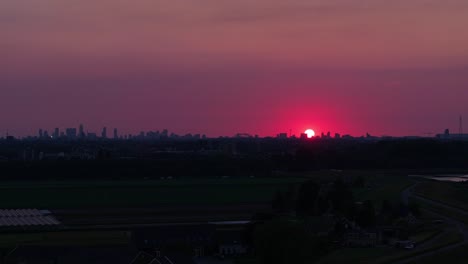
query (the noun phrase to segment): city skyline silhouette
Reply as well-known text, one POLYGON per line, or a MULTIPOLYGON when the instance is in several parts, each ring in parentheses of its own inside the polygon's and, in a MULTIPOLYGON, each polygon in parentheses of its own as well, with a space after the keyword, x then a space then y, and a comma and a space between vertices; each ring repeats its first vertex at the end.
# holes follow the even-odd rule
POLYGON ((468 81, 467 77, 468 37, 463 33, 468 4, 457 0, 426 4, 424 0, 386 2, 366 0, 356 3, 345 1, 254 1, 223 1, 201 4, 177 1, 160 3, 142 0, 116 3, 110 0, 87 1, 70 7, 56 0, 32 1, 7 0, 0 3, 0 31, 5 33, 0 50, 0 121, 0 131, 22 136, 36 133, 37 128, 71 127, 80 121, 96 132, 103 126, 116 127, 128 133, 165 127, 179 133, 203 133, 213 136, 228 135, 244 132, 266 136, 294 129, 296 134, 310 127, 318 131, 339 131, 344 134, 361 135, 368 132, 377 135, 419 135, 448 128, 455 132, 458 128, 456 119, 459 115, 468 116, 468 81))

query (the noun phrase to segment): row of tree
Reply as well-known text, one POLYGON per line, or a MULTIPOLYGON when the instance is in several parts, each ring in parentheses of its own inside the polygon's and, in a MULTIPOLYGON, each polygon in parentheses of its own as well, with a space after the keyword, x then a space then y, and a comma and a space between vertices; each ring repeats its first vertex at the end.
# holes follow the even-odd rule
POLYGON ((275 214, 258 216, 254 220, 258 223, 250 229, 251 240, 262 263, 312 263, 328 253, 334 246, 333 242, 342 238, 347 231, 347 227, 341 222, 335 222, 332 233, 328 236, 319 236, 315 233, 307 231, 308 220, 312 218, 319 218, 325 215, 333 215, 337 218, 347 219, 363 229, 374 228, 378 225, 394 225, 401 218, 407 216, 409 212, 419 216, 419 209, 417 205, 411 203, 409 207, 400 202, 382 201, 381 207, 377 211, 372 200, 356 203, 353 193, 353 188, 362 184, 362 179, 357 178, 353 183, 347 183, 342 180, 338 179, 330 183, 320 184, 312 180, 306 181, 296 189, 292 187, 285 191, 277 191, 272 201, 272 207, 275 214))

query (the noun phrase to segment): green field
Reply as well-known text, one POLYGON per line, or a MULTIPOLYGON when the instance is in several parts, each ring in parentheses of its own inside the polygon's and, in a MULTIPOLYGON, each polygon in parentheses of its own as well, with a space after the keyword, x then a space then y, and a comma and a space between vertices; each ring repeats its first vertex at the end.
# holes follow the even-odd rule
POLYGON ((141 207, 159 205, 175 205, 179 204, 188 205, 210 205, 270 202, 276 190, 285 190, 293 186, 297 186, 306 179, 302 178, 287 178, 283 179, 271 178, 256 179, 252 178, 244 178, 240 179, 203 179, 191 180, 179 179, 152 181, 69 181, 40 183, 32 182, 16 182, 4 183, 0 185, 0 208, 88 208, 111 207, 141 207))
POLYGON ((137 207, 143 207, 159 205, 219 205, 249 203, 261 203, 270 202, 276 191, 296 187, 309 178, 320 182, 331 181, 336 178, 353 179, 359 176, 364 177, 367 187, 354 190, 357 201, 369 199, 376 201, 398 199, 401 190, 412 183, 405 177, 385 173, 368 171, 364 172, 356 171, 319 171, 294 175, 285 175, 274 178, 223 178, 186 179, 180 178, 167 180, 104 181, 100 180, 90 181, 5 182, 0 184, 0 208, 48 208, 55 209, 66 208, 137 207))
POLYGON ((424 245, 418 249, 418 247, 413 250, 407 251, 400 251, 399 253, 384 257, 378 258, 372 263, 381 264, 387 264, 394 263, 398 261, 407 259, 429 252, 451 245, 459 243, 463 241, 463 237, 458 231, 452 230, 453 231, 448 231, 442 234, 429 243, 429 245, 424 245))
POLYGON ((327 264, 350 263, 374 263, 375 259, 380 257, 394 254, 400 252, 395 249, 387 247, 381 247, 377 248, 344 248, 336 251, 318 261, 319 264, 327 264))
POLYGON ((412 198, 412 199, 409 200, 419 204, 423 210, 427 210, 430 212, 432 212, 452 218, 457 220, 466 224, 468 224, 468 216, 464 214, 462 214, 458 212, 445 207, 438 206, 433 204, 429 204, 423 201, 412 198))
POLYGON ((421 181, 415 188, 415 193, 424 197, 431 199, 436 200, 451 206, 460 208, 461 209, 468 210, 468 185, 461 183, 456 183, 437 181, 421 181))
POLYGON ((422 258, 421 259, 417 261, 411 262, 411 264, 437 264, 442 263, 459 264, 463 264, 467 263, 468 249, 468 244, 465 244, 461 246, 448 251, 438 254, 422 258))
POLYGON ((357 189, 356 188, 354 192, 356 199, 362 201, 367 200, 371 200, 378 204, 382 201, 386 200, 391 201, 399 201, 401 197, 401 192, 406 188, 412 185, 413 183, 409 178, 405 176, 395 175, 396 176, 388 175, 376 175, 372 176, 365 177, 366 181, 369 186, 364 188, 357 189))
POLYGON ((337 179, 342 179, 352 184, 357 178, 362 178, 365 186, 358 187, 353 185, 353 193, 356 200, 359 201, 372 200, 374 203, 379 205, 381 201, 385 200, 392 201, 399 201, 401 197, 401 192, 406 188, 414 184, 413 180, 407 177, 408 172, 399 170, 391 171, 393 170, 367 170, 369 171, 354 170, 344 171, 333 170, 323 171, 311 172, 301 175, 320 182, 328 182, 337 179))
POLYGON ((426 253, 462 241, 462 235, 455 231, 449 231, 432 240, 430 245, 418 247, 412 250, 395 249, 390 247, 359 248, 346 248, 338 250, 325 257, 318 262, 320 264, 356 263, 360 263, 387 264, 392 263, 426 253))

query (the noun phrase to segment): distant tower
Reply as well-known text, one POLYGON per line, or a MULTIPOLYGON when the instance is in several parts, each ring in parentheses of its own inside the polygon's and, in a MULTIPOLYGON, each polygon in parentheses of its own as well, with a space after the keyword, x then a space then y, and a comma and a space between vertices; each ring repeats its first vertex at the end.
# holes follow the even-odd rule
POLYGON ((114 139, 118 139, 118 132, 117 128, 114 128, 114 134, 113 132, 114 136, 113 135, 114 139))
POLYGON ((58 138, 60 136, 60 132, 59 128, 55 128, 54 134, 54 138, 58 138))
POLYGON ((164 129, 162 132, 161 136, 165 138, 167 138, 169 134, 167 129, 164 129))
POLYGON ((73 139, 76 138, 77 132, 76 128, 68 128, 66 129, 66 133, 65 133, 67 138, 73 139))
POLYGON ((84 138, 85 136, 84 128, 83 124, 80 124, 79 129, 79 136, 80 138, 84 138))
POLYGON ((39 138, 42 138, 43 136, 43 130, 41 129, 39 129, 39 138))
POLYGON ((102 130, 101 137, 104 139, 108 138, 107 137, 107 129, 105 126, 102 130))

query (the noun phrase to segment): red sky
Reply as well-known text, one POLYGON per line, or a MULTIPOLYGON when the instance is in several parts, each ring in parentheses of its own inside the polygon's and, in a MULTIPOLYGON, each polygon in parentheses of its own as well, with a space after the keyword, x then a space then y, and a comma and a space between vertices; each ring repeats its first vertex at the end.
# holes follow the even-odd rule
POLYGON ((204 133, 210 136, 227 135, 243 132, 265 136, 291 130, 297 134, 310 127, 319 133, 328 131, 361 135, 367 132, 376 135, 421 135, 428 132, 438 133, 447 128, 458 130, 458 115, 465 115, 468 124, 468 2, 464 0, 368 0, 356 1, 342 0, 292 1, 274 0, 205 0, 199 1, 161 0, 2 0, 0 7, 0 136, 7 131, 16 135, 35 134, 39 127, 50 131, 55 127, 74 127, 83 122, 89 130, 98 132, 103 126, 118 127, 122 132, 135 133, 141 130, 160 130, 166 128, 177 133, 204 133))

